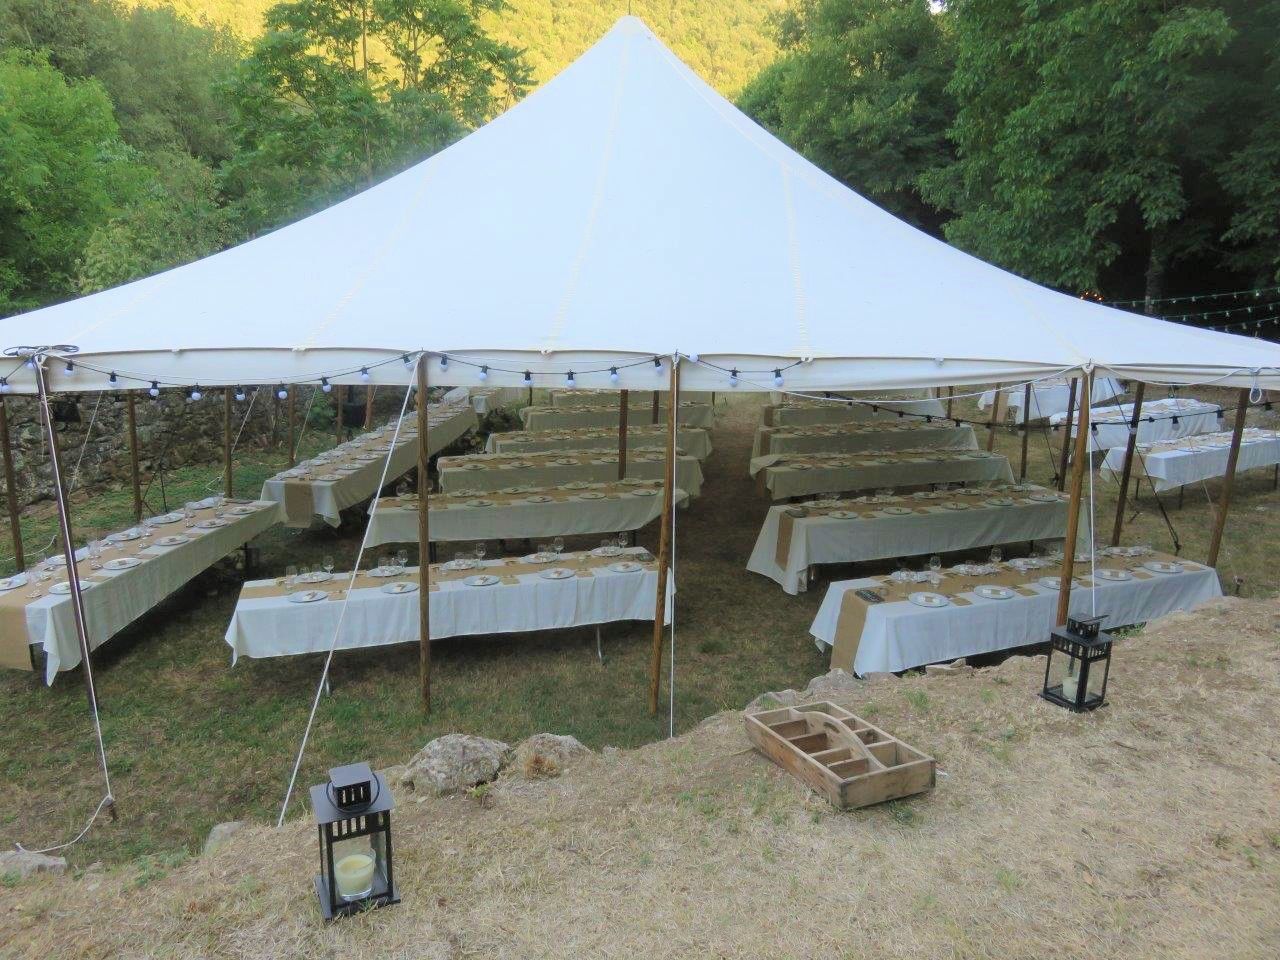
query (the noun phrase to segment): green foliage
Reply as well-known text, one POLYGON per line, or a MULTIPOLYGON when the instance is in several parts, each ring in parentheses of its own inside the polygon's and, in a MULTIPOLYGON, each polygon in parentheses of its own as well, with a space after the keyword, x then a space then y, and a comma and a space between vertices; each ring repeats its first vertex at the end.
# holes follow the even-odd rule
POLYGON ((927 0, 802 0, 777 22, 783 57, 758 75, 741 94, 740 107, 824 169, 899 216, 934 231, 941 227, 935 210, 921 199, 917 184, 924 173, 951 160, 946 134, 954 109, 946 88, 952 69, 952 49, 944 18, 932 14, 927 0))

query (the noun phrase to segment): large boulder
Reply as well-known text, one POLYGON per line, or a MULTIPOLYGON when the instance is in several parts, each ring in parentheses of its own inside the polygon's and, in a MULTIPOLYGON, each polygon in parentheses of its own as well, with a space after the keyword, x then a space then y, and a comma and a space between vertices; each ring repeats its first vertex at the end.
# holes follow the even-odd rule
POLYGON ((517 745, 515 752, 515 766, 525 778, 554 777, 583 758, 591 755, 592 751, 572 736, 539 732, 517 745))
POLYGON ((804 701, 845 700, 861 693, 865 686, 865 681, 859 679, 841 668, 834 668, 826 674, 812 679, 801 695, 804 701))
POLYGON ((38 873, 63 874, 67 868, 67 862, 64 858, 47 856, 42 854, 19 850, 0 851, 0 877, 15 875, 24 879, 38 873))
POLYGON ((788 688, 780 691, 770 691, 761 694, 745 706, 744 711, 748 713, 755 713, 785 707, 794 706, 801 702, 800 695, 796 690, 788 688))
POLYGON ((506 761, 510 748, 507 743, 470 735, 453 733, 442 736, 428 743, 409 762, 399 782, 412 790, 442 794, 463 790, 494 779, 506 761))

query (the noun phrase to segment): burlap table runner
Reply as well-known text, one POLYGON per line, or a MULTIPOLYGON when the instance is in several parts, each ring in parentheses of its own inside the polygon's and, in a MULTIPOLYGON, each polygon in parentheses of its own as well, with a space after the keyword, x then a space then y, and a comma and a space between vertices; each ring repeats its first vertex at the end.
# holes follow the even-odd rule
POLYGON ((771 470, 791 468, 796 464, 805 464, 810 469, 820 470, 826 467, 841 467, 854 468, 879 465, 868 462, 873 459, 890 460, 898 463, 917 457, 933 460, 969 460, 1008 459, 996 454, 974 456, 975 450, 952 450, 936 448, 909 448, 897 450, 875 450, 829 453, 800 453, 779 455, 779 459, 757 471, 756 478, 758 487, 763 495, 769 495, 769 474, 771 470))
MULTIPOLYGON (((917 591, 935 592, 946 596, 955 606, 968 606, 973 602, 959 595, 985 584, 1011 587, 1018 595, 1030 597, 1039 594, 1025 585, 1039 579, 1033 571, 1024 572, 1014 569, 1008 569, 996 574, 958 574, 948 571, 938 588, 926 583, 896 583, 886 578, 880 578, 880 582, 863 589, 872 589, 887 602, 901 602, 917 591)), ((852 672, 868 612, 872 604, 858 596, 857 589, 844 591, 837 620, 831 663, 852 672)), ((1153 553, 1138 557, 1101 557, 1097 566, 1129 570, 1135 579, 1146 580, 1159 575, 1141 569, 1143 564, 1155 560, 1180 562, 1188 571, 1204 569, 1200 566, 1165 554, 1153 553)), ((1090 589, 1097 584, 1090 576, 1076 573, 1072 589, 1090 589)), ((1041 576, 1057 577, 1057 568, 1042 568, 1041 576)), ((1074 569, 1079 572, 1083 566, 1078 562, 1074 569)))
MULTIPOLYGON (((9 669, 34 670, 26 622, 27 595, 31 588, 29 583, 0 594, 0 667, 9 669)), ((29 581, 34 575, 29 570, 28 575, 29 581)))
MULTIPOLYGON (((552 487, 521 487, 520 492, 490 491, 479 493, 468 492, 434 493, 429 496, 429 510, 462 506, 469 500, 486 500, 496 505, 509 505, 520 503, 537 506, 540 501, 528 503, 529 497, 544 496, 555 502, 569 501, 586 493, 600 493, 600 499, 617 500, 632 494, 638 489, 661 489, 662 480, 643 480, 629 482, 591 483, 578 487, 564 485, 552 487)), ((378 509, 417 509, 418 499, 415 495, 400 497, 387 497, 378 499, 378 509)))
MULTIPOLYGON (((1190 437, 1139 445, 1139 449, 1146 455, 1170 452, 1197 452, 1218 449, 1228 449, 1221 446, 1210 446, 1208 441, 1217 440, 1230 440, 1231 432, 1220 432, 1209 434, 1201 434, 1190 437)), ((1280 439, 1280 431, 1263 430, 1256 428, 1247 428, 1242 435, 1242 444, 1250 442, 1271 441, 1280 439)))
MULTIPOLYGON (((518 576, 538 573, 557 566, 573 569, 576 576, 593 576, 595 570, 623 561, 639 562, 645 570, 655 569, 656 561, 647 551, 605 557, 595 556, 588 552, 565 553, 553 563, 532 563, 512 558, 497 562, 486 562, 480 567, 461 570, 445 570, 443 564, 432 564, 428 574, 433 587, 438 583, 463 580, 480 575, 498 576, 503 583, 515 583, 518 576)), ((306 590, 320 590, 328 594, 330 600, 341 599, 348 589, 377 588, 401 579, 417 582, 419 567, 406 567, 404 574, 383 578, 370 576, 366 571, 358 573, 353 582, 350 573, 334 574, 332 579, 319 583, 298 583, 292 592, 285 588, 285 577, 259 584, 247 584, 241 589, 240 600, 276 597, 306 590)))

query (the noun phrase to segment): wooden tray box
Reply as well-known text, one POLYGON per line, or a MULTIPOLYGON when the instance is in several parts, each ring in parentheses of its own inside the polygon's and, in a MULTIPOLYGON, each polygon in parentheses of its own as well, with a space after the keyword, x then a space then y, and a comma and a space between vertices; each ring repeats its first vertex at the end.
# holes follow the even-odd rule
POLYGON ((935 787, 935 760, 834 703, 822 701, 745 715, 746 734, 756 748, 840 809, 854 809, 916 794, 935 787))

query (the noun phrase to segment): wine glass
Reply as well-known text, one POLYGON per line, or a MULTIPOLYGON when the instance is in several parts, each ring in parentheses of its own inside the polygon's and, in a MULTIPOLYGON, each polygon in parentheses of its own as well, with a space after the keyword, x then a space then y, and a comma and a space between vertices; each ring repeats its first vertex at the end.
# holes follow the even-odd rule
POLYGON ((557 536, 552 539, 552 548, 558 559, 563 552, 565 545, 563 537, 557 536))
POLYGON ((478 564, 479 563, 483 562, 487 552, 487 545, 485 541, 478 541, 474 547, 474 556, 478 564))
POLYGON ((931 555, 928 559, 927 565, 929 570, 933 573, 940 573, 942 566, 942 561, 940 555, 931 555))
POLYGON ((627 549, 629 539, 627 531, 620 531, 616 537, 616 544, 621 549, 627 549))
POLYGON ((989 561, 993 564, 998 564, 1002 562, 1003 558, 1003 551, 999 546, 995 546, 990 550, 989 561))
POLYGON ((295 565, 287 565, 285 573, 284 585, 286 593, 291 593, 296 584, 298 573, 298 567, 295 565))
POLYGON ((333 577, 333 557, 329 554, 324 554, 324 561, 320 564, 324 568, 324 572, 333 577))
POLYGON ((194 524, 194 517, 196 506, 194 502, 185 502, 183 510, 184 521, 186 527, 192 527, 194 524))

